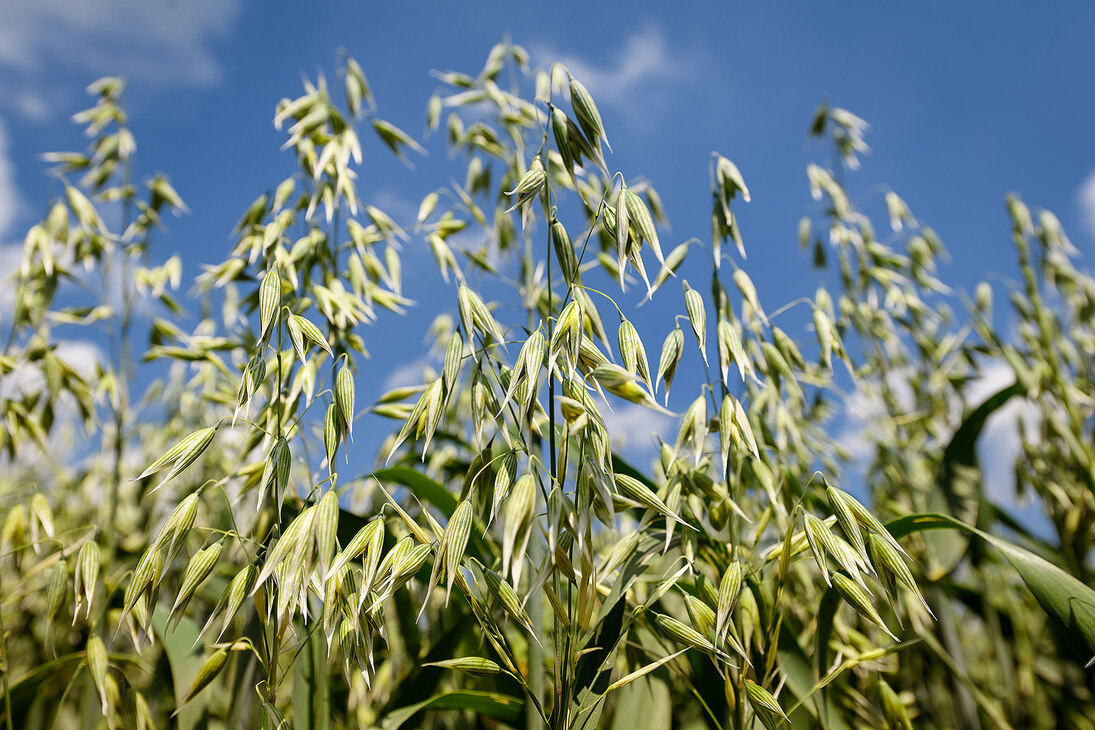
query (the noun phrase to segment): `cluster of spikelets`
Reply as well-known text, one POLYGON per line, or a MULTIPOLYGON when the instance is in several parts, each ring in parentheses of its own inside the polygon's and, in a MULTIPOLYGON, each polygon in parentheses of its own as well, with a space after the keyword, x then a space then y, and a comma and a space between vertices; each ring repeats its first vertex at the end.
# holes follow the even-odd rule
MULTIPOLYGON (((806 471, 816 459, 806 387, 830 376, 834 357, 853 369, 838 322, 857 313, 855 302, 820 291, 810 302, 819 362, 809 362, 793 339, 770 322, 749 276, 722 247, 745 257, 743 238, 732 204, 750 193, 735 163, 716 153, 711 160, 714 280, 710 300, 682 279, 684 313, 666 336, 654 369, 635 322, 621 311, 616 337, 610 338, 584 279, 602 273, 623 288, 638 277, 650 298, 683 265, 689 242, 663 253, 659 237, 660 203, 651 185, 609 174, 602 145, 609 143, 600 113, 586 88, 559 66, 537 79, 547 112, 500 89, 493 80, 504 55, 521 62, 522 51, 504 44, 478 78, 442 74, 458 91, 429 104, 427 124, 437 129, 444 108, 495 103, 512 125, 508 136, 450 114, 449 143, 505 163, 504 180, 491 186, 488 167, 472 156, 466 186, 453 186, 454 207, 437 216, 438 192, 424 199, 417 218, 445 281, 454 274, 456 313, 442 335, 443 366, 420 386, 387 392, 370 410, 400 424, 380 455, 439 483, 447 498, 429 508, 373 478, 364 480, 386 500, 354 530, 339 503, 351 491, 336 458, 348 449, 357 417, 354 351, 365 351, 355 327, 402 305, 398 243, 407 236, 389 215, 357 199, 353 166, 362 157, 353 122, 365 113, 382 142, 401 155, 418 144, 395 126, 378 118, 363 72, 349 58, 344 67, 348 113, 340 112, 322 81, 277 109, 303 173, 260 198, 243 216, 232 256, 202 277, 209 287, 245 281, 259 326, 242 336, 230 389, 216 392, 221 419, 173 440, 135 479, 154 494, 170 483, 182 492, 125 577, 121 611, 95 624, 93 608, 102 557, 96 536, 85 537, 73 563, 74 613, 92 624, 85 663, 108 717, 121 694, 103 639, 110 619, 125 627, 139 651, 159 635, 154 617, 161 606, 171 626, 211 605, 197 638, 211 650, 180 705, 194 698, 221 675, 233 653, 254 654, 266 670, 262 712, 276 725, 278 667, 318 630, 345 671, 377 683, 397 598, 413 595, 428 626, 447 608, 470 611, 482 656, 453 657, 429 664, 475 677, 503 676, 517 682, 547 721, 549 710, 574 720, 608 694, 677 664, 686 651, 703 657, 725 683, 727 705, 736 713, 746 707, 768 728, 789 721, 778 654, 782 620, 798 619, 786 595, 815 595, 815 574, 866 622, 898 640, 889 619, 929 613, 904 549, 860 501, 806 471), (709 315, 716 339, 718 373, 680 415, 676 442, 662 444, 651 478, 620 466, 604 411, 610 396, 662 413, 686 349, 684 318, 707 370, 709 315), (457 261, 491 272, 491 252, 461 251, 456 236, 474 222, 486 228, 499 251, 519 236, 507 214, 518 209, 524 232, 544 224, 551 271, 562 274, 563 296, 528 276, 526 333, 516 338, 457 261), (597 642, 611 612, 623 611, 622 625, 672 646, 617 660, 613 646, 607 671, 622 675, 579 703, 579 687, 558 683, 552 709, 531 689, 530 675, 611 650, 597 642), (201 527, 198 509, 230 478, 257 495, 256 520, 245 531, 201 527), (183 484, 243 430, 242 450, 259 458, 200 484, 183 484), (578 196, 587 234, 572 242, 556 204, 564 188, 578 196), (327 478, 317 480, 301 446, 313 421, 327 478), (727 259, 741 305, 736 317, 718 274, 727 259), (252 608, 264 632, 262 648, 238 628, 252 608), (532 667, 530 651, 554 643, 555 661, 532 667), (493 221, 476 202, 497 191, 493 221), (225 580, 218 598, 203 595, 215 575, 225 580), (643 255, 652 253, 660 269, 650 278, 643 255), (524 144, 543 135, 528 164, 524 144), (547 606, 548 620, 534 619, 533 609, 547 606)), ((814 195, 831 203, 833 240, 863 242, 863 224, 833 173, 813 165, 807 173, 814 195)), ((28 507, 9 510, 1 544, 37 543, 55 530, 49 504, 36 497, 28 507)), ((861 119, 829 109, 843 156, 863 151, 861 119)), ((50 620, 60 613, 71 572, 63 557, 51 566, 47 599, 50 620)), ((912 295, 884 265, 892 255, 875 245, 875 276, 891 284, 886 299, 915 307, 912 295)), ((892 722, 908 722, 907 708, 884 680, 877 681, 883 712, 892 722)), ((75 191, 67 198, 82 226, 103 227, 92 203, 75 191)), ((221 343, 195 337, 206 348, 177 357, 216 364, 221 343)), ((886 659, 893 649, 866 639, 857 663, 886 659)), ((142 274, 147 289, 162 289, 172 268, 142 274)), ((911 220, 900 198, 886 196, 892 219, 911 220)), ((40 233, 29 244, 44 257, 40 233)))

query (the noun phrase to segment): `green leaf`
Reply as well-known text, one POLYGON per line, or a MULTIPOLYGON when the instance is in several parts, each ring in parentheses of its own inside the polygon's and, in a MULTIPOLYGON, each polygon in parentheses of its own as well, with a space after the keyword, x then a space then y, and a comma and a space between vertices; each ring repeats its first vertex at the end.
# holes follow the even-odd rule
POLYGON ((1047 614, 1064 629, 1069 636, 1083 639, 1088 648, 1088 657, 1095 651, 1095 591, 1056 566, 1032 553, 999 538, 982 534, 988 541, 1002 553, 1017 571, 1047 614))
POLYGON ((598 623, 598 630, 582 648, 581 656, 575 668, 572 705, 573 729, 590 730, 599 727, 599 719, 605 705, 604 696, 609 690, 611 677, 616 664, 616 656, 621 643, 627 636, 630 622, 623 621, 626 602, 621 593, 611 608, 598 623))
POLYGON ((83 666, 84 651, 67 654, 35 666, 31 671, 13 682, 8 691, 8 699, 10 706, 6 703, 0 703, 0 718, 7 722, 9 710, 14 727, 23 727, 26 721, 26 714, 38 693, 52 693, 58 690, 69 674, 70 669, 77 670, 83 666))
MULTIPOLYGON (((997 391, 966 415, 946 447, 939 468, 938 479, 939 489, 931 492, 926 508, 948 513, 965 523, 984 529, 989 527, 992 511, 987 508, 976 449, 978 440, 989 417, 1009 402, 1014 396, 1023 394, 1024 389, 1016 383, 997 391)), ((947 534, 926 537, 933 564, 927 572, 936 579, 949 572, 969 553, 968 538, 947 534)), ((975 563, 981 558, 982 547, 975 546, 970 557, 975 563)))
POLYGON ((887 529, 896 538, 915 532, 942 529, 955 529, 979 536, 998 550, 1016 570, 1027 587, 1053 622, 1072 640, 1087 647, 1087 656, 1095 652, 1095 591, 1047 560, 1009 542, 966 524, 954 518, 941 514, 921 513, 900 518, 887 524, 887 529))
MULTIPOLYGON (((619 697, 616 702, 611 725, 612 730, 634 730, 639 727, 645 730, 668 730, 673 727, 673 698, 670 684, 656 674, 637 678, 634 682, 619 689, 619 697)), ((679 652, 666 659, 678 656, 679 652)), ((643 669, 648 669, 654 665, 648 665, 643 669)))
POLYGON ((400 629, 400 640, 405 643, 410 655, 419 657, 418 663, 410 667, 404 680, 393 686, 392 695, 379 711, 381 717, 404 708, 426 701, 434 695, 440 682, 450 678, 451 674, 440 668, 428 665, 449 658, 458 652, 457 648, 465 637, 474 620, 471 615, 465 614, 456 619, 445 632, 435 637, 435 641, 423 655, 418 652, 420 634, 416 622, 417 606, 413 605, 407 592, 398 592, 395 599, 400 629))
MULTIPOLYGON (((170 630, 167 626, 168 611, 166 606, 159 604, 154 610, 152 620, 153 630, 163 645, 171 672, 175 703, 177 707, 183 702, 194 680, 205 662, 205 657, 198 643, 198 627, 194 621, 185 615, 170 630)), ((185 730, 198 727, 209 699, 208 695, 197 697, 191 702, 179 708, 177 718, 178 728, 185 730)))
POLYGON ((327 652, 322 631, 312 631, 308 636, 302 649, 294 664, 293 701, 293 718, 294 728, 301 730, 328 730, 330 726, 331 712, 327 665, 327 652))
MULTIPOLYGON (((814 673, 811 661, 800 645, 796 633, 786 620, 780 628, 778 658, 787 691, 797 698, 808 698, 814 687, 814 673)), ((820 717, 814 703, 805 702, 789 712, 792 727, 809 727, 818 724, 809 720, 824 720, 822 726, 831 730, 847 730, 850 726, 843 720, 843 715, 833 699, 827 694, 822 694, 820 700, 823 704, 820 717)))
MULTIPOLYGON (((817 610, 817 627, 816 631, 814 665, 816 679, 823 677, 829 665, 829 644, 833 631, 834 618, 837 610, 841 604, 841 597, 835 588, 829 587, 823 595, 817 610)), ((824 715, 827 706, 823 705, 817 709, 824 715)))
MULTIPOLYGON (((989 397, 965 417, 945 449, 940 469, 940 487, 946 498, 951 511, 960 519, 971 521, 967 515, 971 508, 976 515, 976 505, 963 504, 971 495, 960 494, 956 489, 962 466, 976 468, 978 464, 976 449, 977 441, 988 418, 1007 403, 1011 398, 1024 392, 1017 382, 1000 390, 989 397)), ((976 479, 976 496, 979 501, 982 496, 981 481, 976 479)))
MULTIPOLYGON (((55 698, 59 696, 70 677, 70 671, 78 671, 82 668, 85 657, 85 651, 79 651, 66 654, 34 666, 32 670, 13 681, 9 688, 13 723, 14 727, 28 727, 27 714, 36 698, 43 696, 55 698)), ((133 657, 122 654, 108 654, 109 662, 117 666, 125 664, 135 669, 140 666, 137 660, 133 657)), ((0 701, 0 722, 6 723, 8 708, 5 702, 0 701)))
POLYGON ((524 711, 524 701, 516 697, 495 692, 463 690, 442 693, 422 702, 395 710, 387 715, 380 724, 381 730, 396 730, 407 723, 420 713, 426 711, 465 710, 496 719, 506 723, 515 723, 524 711))
POLYGON ((409 488, 416 496, 434 506, 447 517, 451 516, 457 505, 457 498, 437 482, 425 475, 411 468, 397 466, 376 471, 371 476, 379 480, 383 483, 395 483, 409 488))

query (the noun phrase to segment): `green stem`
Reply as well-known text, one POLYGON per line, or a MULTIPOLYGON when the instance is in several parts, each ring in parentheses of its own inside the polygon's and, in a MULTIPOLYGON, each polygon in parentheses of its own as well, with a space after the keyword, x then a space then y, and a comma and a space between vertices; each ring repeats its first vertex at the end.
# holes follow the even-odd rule
MULTIPOLYGON (((539 641, 530 641, 528 645, 528 681, 521 680, 526 692, 536 707, 538 716, 529 712, 526 723, 527 730, 540 730, 549 722, 543 706, 544 696, 544 649, 539 641)), ((528 613, 530 622, 538 638, 544 636, 544 610, 542 592, 537 589, 528 599, 528 613)), ((526 236, 526 291, 533 292, 533 252, 531 236, 526 236)), ((529 435, 525 450, 531 459, 542 452, 543 447, 540 435, 529 428, 523 431, 529 435)), ((529 545, 530 560, 535 564, 543 555, 542 544, 539 534, 534 534, 529 545)), ((528 301, 528 330, 533 331, 536 302, 528 301)), ((551 438, 554 439, 554 409, 549 402, 549 415, 551 438)), ((549 307, 552 300, 550 285, 550 265, 548 265, 548 295, 549 307)), ((553 393, 554 380, 548 375, 549 393, 553 393)), ((554 457, 553 464, 548 470, 554 484, 554 457)), ((549 258, 551 246, 551 227, 549 223, 548 227, 549 241, 549 258)), ((552 320, 549 310, 548 324, 550 329, 552 320)), ((554 453, 554 442, 550 447, 554 453)))
POLYGON ((601 295, 610 301, 616 309, 622 321, 626 318, 621 309, 611 296, 595 288, 583 285, 575 285, 576 288, 580 288, 584 290, 593 292, 601 295))
MULTIPOLYGON (((114 253, 119 269, 119 284, 122 296, 122 308, 114 345, 114 361, 113 366, 117 396, 113 406, 113 420, 112 467, 108 506, 105 522, 108 526, 105 565, 111 565, 117 548, 118 537, 115 517, 117 513, 121 486, 123 480, 124 434, 126 424, 130 382, 132 377, 132 369, 130 359, 129 335, 132 312, 132 289, 129 275, 128 254, 125 248, 121 246, 114 253)), ((121 229, 123 237, 128 228, 132 214, 132 194, 126 194, 124 198, 121 229)), ((132 179, 132 164, 127 160, 123 181, 123 189, 129 191, 132 179)), ((104 300, 109 289, 109 275, 111 267, 103 271, 104 300)))
MULTIPOLYGON (((0 661, 0 682, 1 680, 5 703, 5 714, 7 730, 13 730, 13 724, 12 715, 13 711, 9 683, 9 655, 7 647, 6 634, 3 619, 3 615, 2 606, 0 606, 0 661)), ((0 595, 4 595, 1 590, 0 595)))
MULTIPOLYGON (((267 620, 263 633, 267 650, 266 667, 267 671, 266 686, 267 701, 276 706, 277 688, 277 667, 280 644, 276 617, 267 620)), ((276 400, 277 432, 279 439, 283 437, 283 417, 284 405, 283 378, 282 327, 280 321, 275 323, 276 331, 277 385, 276 400)), ((275 527, 267 537, 266 544, 268 552, 271 539, 275 533, 280 536, 283 527, 281 505, 284 496, 277 493, 278 486, 275 479, 275 487, 271 496, 275 513, 275 527)), ((275 592, 266 587, 268 605, 276 600, 275 592)), ((274 274, 280 276, 275 269, 274 274)))
MULTIPOLYGON (((543 202, 547 232, 547 243, 546 270, 549 312, 548 323, 548 342, 552 340, 554 328, 554 321, 552 309, 553 294, 552 289, 552 247, 551 206, 551 187, 549 182, 545 182, 545 190, 543 202)), ((550 461, 549 466, 553 488, 556 483, 557 471, 555 408, 555 379, 550 372, 548 376, 549 400, 548 404, 550 461)), ((544 164, 546 179, 550 181, 550 155, 544 155, 544 164)), ((545 149, 547 144, 547 130, 545 127, 543 142, 545 149)))

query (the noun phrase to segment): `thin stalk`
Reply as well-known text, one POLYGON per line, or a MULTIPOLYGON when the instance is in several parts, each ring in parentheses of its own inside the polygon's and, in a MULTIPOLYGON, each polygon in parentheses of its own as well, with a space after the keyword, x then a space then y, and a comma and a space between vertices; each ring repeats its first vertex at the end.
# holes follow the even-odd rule
MULTIPOLYGON (((275 403, 277 420, 277 433, 279 440, 283 435, 283 414, 284 408, 282 346, 282 328, 280 322, 275 322, 276 334, 277 384, 277 390, 275 403)), ((282 527, 280 509, 277 509, 276 522, 279 529, 282 527)), ((280 505, 281 495, 274 494, 275 505, 280 505)))
MULTIPOLYGON (((9 684, 9 655, 7 647, 5 628, 3 622, 3 611, 0 609, 0 661, 0 679, 4 696, 5 706, 5 714, 7 730, 13 730, 13 726, 12 713, 13 709, 9 684)), ((1 590, 0 595, 4 595, 1 590)))
MULTIPOLYGON (((331 261, 331 265, 336 276, 339 268, 338 237, 341 225, 341 214, 342 206, 340 197, 334 212, 333 222, 328 233, 328 251, 331 261)), ((335 402, 334 388, 337 378, 338 362, 342 355, 346 355, 347 364, 349 364, 349 354, 343 346, 343 340, 335 338, 335 331, 333 323, 328 322, 328 338, 336 340, 333 348, 334 352, 331 363, 330 375, 332 387, 331 402, 335 402)), ((332 454, 331 462, 328 466, 331 474, 335 474, 334 463, 336 454, 332 454)), ((352 413, 349 418, 353 418, 352 413)))
MULTIPOLYGON (((106 513, 102 516, 105 554, 102 565, 112 566, 120 538, 114 517, 117 513, 123 474, 124 442, 132 367, 129 342, 133 293, 129 275, 128 254, 121 239, 105 260, 100 271, 100 282, 102 303, 109 306, 108 295, 115 277, 121 289, 121 312, 112 333, 111 354, 116 396, 111 402, 111 418, 113 431, 110 441, 110 480, 106 513)), ((106 621, 109 599, 109 594, 98 605, 93 619, 89 616, 88 627, 101 626, 106 621)), ((132 195, 125 195, 123 204, 121 224, 122 234, 128 229, 132 213, 132 195)), ((90 683, 85 686, 83 704, 85 708, 95 708, 95 687, 90 683)), ((124 169, 122 185, 127 192, 131 184, 132 164, 128 159, 124 169)), ((84 712, 84 725, 89 728, 98 717, 97 712, 84 712)))
MULTIPOLYGON (((547 237, 546 273, 549 309, 553 300, 552 283, 552 234, 550 216, 550 198, 551 194, 550 179, 550 155, 545 155, 544 166, 548 182, 545 183, 545 198, 544 202, 547 237)), ((551 372, 548 376, 549 399, 548 403, 550 460, 549 467, 553 487, 556 483, 557 471, 556 461, 557 457, 556 449, 555 398, 555 380, 551 372)), ((554 326, 553 312, 549 311, 548 324, 548 342, 552 341, 554 326)), ((547 133, 545 129, 543 145, 547 145, 547 133)))
MULTIPOLYGON (((130 355, 129 336, 132 313, 132 289, 129 274, 127 250, 120 246, 112 257, 118 259, 122 304, 121 316, 112 349, 114 357, 113 367, 118 398, 113 404, 113 435, 111 480, 105 524, 109 526, 107 531, 105 565, 111 565, 117 548, 118 536, 113 517, 117 512, 122 478, 124 451, 124 431, 126 425, 130 383, 133 374, 130 355)), ((123 237, 129 226, 132 213, 132 194, 124 196, 121 228, 123 237)), ((123 180, 123 189, 129 190, 132 179, 132 163, 127 159, 123 180)), ((112 265, 103 270, 102 283, 104 300, 109 289, 109 276, 112 265)))
MULTIPOLYGON (((277 666, 280 649, 279 633, 277 627, 277 617, 272 620, 268 619, 263 629, 263 637, 267 652, 266 667, 267 671, 266 686, 267 699, 272 704, 276 704, 277 690, 277 666)), ((282 347, 282 327, 280 321, 275 321, 277 370, 278 374, 275 404, 277 420, 277 432, 279 440, 283 435, 283 413, 284 409, 282 347)), ((279 535, 283 532, 282 511, 280 507, 284 496, 277 493, 278 486, 276 479, 272 496, 275 510, 275 527, 267 538, 266 548, 268 553, 271 538, 275 533, 279 535)), ((275 594, 267 589, 267 604, 276 600, 275 594)))
MULTIPOLYGON (((544 712, 543 708, 544 696, 544 649, 538 641, 529 641, 528 646, 528 691, 540 714, 528 713, 526 727, 530 730, 539 730, 544 727, 544 712)), ((533 627, 539 636, 543 636, 544 611, 542 599, 538 590, 535 595, 529 596, 528 607, 528 614, 533 627)), ((529 558, 534 564, 544 556, 543 542, 539 535, 534 532, 529 547, 529 558)))
MULTIPOLYGON (((553 716, 555 727, 561 729, 569 724, 571 688, 568 678, 572 652, 571 643, 571 631, 573 624, 570 614, 572 592, 567 590, 568 623, 563 657, 555 657, 556 666, 561 666, 561 670, 557 669, 559 684, 553 716)), ((543 201, 547 235, 546 273, 549 309, 553 300, 552 281, 552 215, 550 173, 550 155, 544 155, 544 165, 546 178, 543 201)), ((548 466, 553 490, 558 485, 557 461, 555 406, 555 379, 550 372, 548 378, 549 398, 548 405, 550 462, 548 466)), ((556 595, 560 595, 561 583, 558 571, 553 571, 552 578, 556 595)), ((554 317, 548 316, 548 341, 552 341, 554 328, 554 317)), ((553 632, 561 630, 559 619, 553 611, 553 632)), ((545 126, 542 145, 546 148, 548 143, 547 136, 548 130, 545 126)), ((554 561, 554 556, 548 555, 545 560, 554 561)), ((539 602, 539 595, 532 599, 539 602)))
MULTIPOLYGON (((56 708, 53 715, 53 721, 50 726, 51 728, 56 727, 59 718, 63 710, 65 702, 70 692, 75 685, 77 680, 80 676, 82 670, 85 664, 78 664, 65 688, 56 702, 56 708)), ((10 721, 10 704, 8 717, 10 721)), ((8 728, 11 730, 10 722, 8 728)))
MULTIPOLYGON (((538 710, 538 715, 529 713, 526 724, 527 730, 540 730, 544 727, 547 717, 543 708, 544 696, 544 678, 542 669, 544 665, 544 649, 540 642, 533 641, 528 643, 528 661, 529 665, 527 691, 538 710)), ((542 597, 539 590, 529 596, 528 613, 531 624, 538 637, 544 637, 544 610, 542 597)), ((534 267, 531 262, 534 260, 531 236, 526 236, 526 291, 532 291, 534 267)), ((534 533, 529 546, 529 558, 534 564, 543 557, 542 541, 539 535, 534 533)), ((534 310, 535 302, 530 301, 528 311, 528 328, 531 333, 534 326, 534 310)), ((542 454, 542 443, 537 444, 538 448, 534 451, 532 442, 526 445, 528 455, 538 452, 542 454)), ((531 440, 540 441, 539 435, 530 428, 528 432, 531 440)), ((550 419, 554 419, 554 409, 549 402, 550 419)), ((549 374, 549 393, 553 382, 549 374)), ((550 280, 549 278, 549 305, 551 301, 550 280)), ((550 255, 550 223, 549 225, 549 257, 550 255)), ((552 425, 552 438, 555 430, 552 425)), ((552 319, 549 315, 549 327, 552 319)))

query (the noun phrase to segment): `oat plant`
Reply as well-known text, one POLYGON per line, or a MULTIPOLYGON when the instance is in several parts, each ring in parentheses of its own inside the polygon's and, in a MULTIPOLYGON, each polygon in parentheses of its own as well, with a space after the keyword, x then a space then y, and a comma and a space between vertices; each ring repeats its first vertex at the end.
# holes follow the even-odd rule
POLYGON ((563 65, 533 70, 522 47, 499 43, 478 73, 437 72, 424 142, 383 118, 361 66, 344 56, 333 83, 321 76, 277 104, 274 119, 298 167, 243 211, 226 257, 196 278, 197 297, 179 297, 182 260, 161 256, 153 234, 186 206, 162 174, 140 180, 118 78, 93 83, 94 107, 75 116, 92 140, 86 152, 49 155, 59 193, 28 233, 0 361, 2 706, 6 727, 530 727, 1094 727, 1095 592, 1090 589, 1095 473, 1091 360, 1095 287, 1053 214, 1007 199, 1022 280, 1009 288, 1009 310, 995 313, 989 284, 967 297, 939 280, 944 244, 893 192, 855 186, 867 125, 849 111, 823 104, 809 128, 819 161, 808 167, 800 239, 817 266, 818 287, 797 297, 756 289, 750 276, 748 227, 738 220, 751 198, 744 171, 717 151, 708 160, 711 214, 706 239, 673 239, 654 181, 620 174, 596 100, 563 65), (384 352, 366 360, 370 323, 405 312, 402 258, 411 247, 429 252, 447 288, 428 334, 440 369, 427 368, 420 384, 376 394, 384 352), (992 500, 975 449, 987 419, 1011 402, 1024 403, 1023 451, 1014 466, 1019 491, 1035 500, 1053 527, 1048 537, 992 500), (422 201, 415 220, 400 220, 358 193, 367 148, 409 160, 427 149, 447 150, 451 172, 422 201), (636 407, 670 416, 675 426, 646 465, 622 457, 610 413, 636 407), (865 477, 837 434, 843 409, 854 396, 870 402, 865 477), (1005 372, 1006 387, 978 402, 969 395, 988 372, 1005 372), (634 300, 672 313, 668 332, 652 328, 634 300), (391 424, 391 436, 376 442, 377 423, 391 424))

